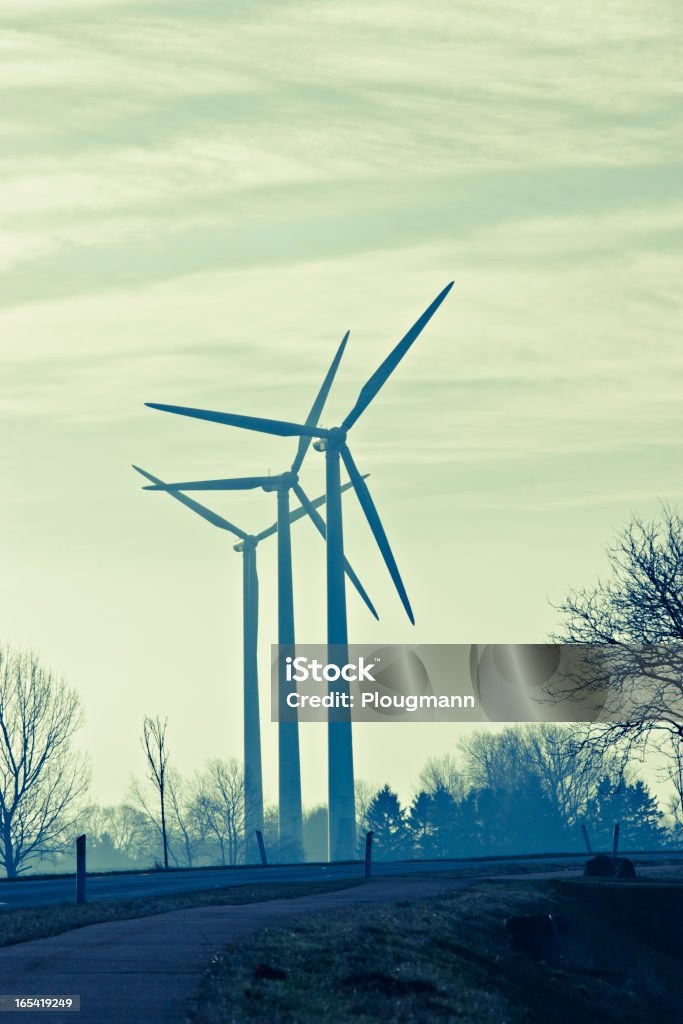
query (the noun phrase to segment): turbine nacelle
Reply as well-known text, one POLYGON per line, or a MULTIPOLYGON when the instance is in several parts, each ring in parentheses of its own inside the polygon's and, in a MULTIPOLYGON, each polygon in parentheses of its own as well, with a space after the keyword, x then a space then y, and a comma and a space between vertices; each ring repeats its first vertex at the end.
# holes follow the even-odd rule
POLYGON ((325 432, 326 436, 313 442, 312 447, 319 452, 324 452, 330 450, 335 450, 340 451, 345 446, 347 437, 347 431, 342 427, 330 428, 325 432))
POLYGON ((260 540, 255 536, 251 535, 233 545, 233 550, 239 553, 243 553, 246 551, 255 550, 260 540))
POLYGON ((299 476, 297 472, 290 470, 290 471, 270 477, 264 480, 261 485, 262 490, 266 492, 272 492, 292 489, 299 483, 299 476))

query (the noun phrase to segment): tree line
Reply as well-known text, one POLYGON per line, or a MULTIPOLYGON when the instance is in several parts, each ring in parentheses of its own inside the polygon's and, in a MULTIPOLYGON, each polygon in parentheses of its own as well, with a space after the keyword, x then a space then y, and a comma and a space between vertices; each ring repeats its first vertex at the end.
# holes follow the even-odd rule
MULTIPOLYGON (((613 823, 620 821, 622 848, 652 850, 680 845, 683 835, 678 816, 663 809, 645 781, 624 767, 619 756, 585 746, 581 728, 546 723, 507 727, 496 734, 482 728, 458 742, 455 753, 428 760, 411 799, 403 803, 390 785, 372 785, 360 779, 357 788, 357 819, 360 858, 365 831, 374 832, 374 856, 380 859, 426 859, 582 851, 581 824, 586 827, 595 851, 611 849, 613 823)), ((157 719, 146 720, 142 747, 155 734, 156 756, 166 756, 163 773, 148 764, 148 777, 134 779, 123 804, 107 807, 91 804, 77 820, 77 828, 88 833, 90 869, 164 868, 164 851, 170 868, 244 864, 244 784, 242 766, 235 760, 212 759, 186 779, 169 762, 165 723, 157 719)), ((323 861, 327 854, 327 809, 321 805, 304 813, 304 848, 307 861, 323 861)), ((277 808, 265 807, 264 840, 272 860, 278 859, 277 808)))
MULTIPOLYGON (((607 849, 614 821, 621 822, 624 845, 648 848, 680 843, 683 838, 683 517, 665 505, 651 522, 636 516, 617 535, 607 552, 609 574, 592 586, 571 591, 558 608, 564 624, 553 640, 601 647, 600 663, 610 672, 613 720, 588 726, 529 725, 471 734, 448 758, 427 763, 412 799, 403 805, 389 785, 358 784, 358 829, 374 831, 377 856, 471 856, 479 854, 572 850, 580 845, 580 824, 586 825, 595 849, 607 849), (636 770, 645 753, 655 750, 672 793, 669 805, 663 809, 636 770)), ((90 834, 90 866, 160 866, 239 863, 244 857, 244 779, 238 761, 213 759, 188 778, 183 778, 169 759, 165 720, 147 716, 142 726, 143 775, 133 781, 124 803, 112 808, 85 804, 90 778, 87 760, 73 745, 83 717, 78 693, 42 665, 35 654, 0 645, 0 863, 9 877, 56 863, 80 830, 90 834)), ((307 858, 324 859, 327 825, 324 807, 306 812, 304 832, 307 858)), ((270 851, 277 851, 277 815, 273 807, 267 809, 263 835, 270 851)), ((596 670, 596 694, 605 684, 596 670)))
MULTIPOLYGON (((456 742, 454 753, 427 761, 410 800, 403 803, 389 784, 357 783, 357 820, 360 853, 365 831, 373 831, 375 856, 380 859, 441 858, 570 851, 582 849, 581 824, 587 828, 594 850, 609 850, 614 822, 620 821, 623 848, 651 850, 679 844, 683 839, 683 817, 675 796, 665 809, 618 750, 586 741, 590 727, 539 723, 509 726, 496 733, 483 727, 456 742)), ((166 720, 146 716, 142 725, 140 773, 132 778, 125 800, 111 807, 86 802, 88 767, 81 761, 79 782, 68 734, 79 712, 72 693, 27 655, 13 659, 0 651, 0 709, 7 707, 8 695, 2 696, 2 682, 12 678, 11 697, 19 711, 20 728, 0 738, 0 744, 15 740, 14 756, 4 756, 5 781, 14 776, 14 789, 4 782, 0 800, 0 858, 10 878, 30 869, 56 870, 71 861, 75 836, 84 831, 88 836, 88 863, 92 871, 244 864, 244 768, 237 760, 212 758, 190 776, 183 776, 173 764, 166 720), (40 744, 51 760, 50 772, 36 771, 40 744), (31 735, 34 740, 19 757, 20 735, 31 735)), ((323 861, 327 854, 327 808, 315 806, 304 814, 304 848, 307 861, 323 861)), ((271 859, 279 859, 277 808, 266 806, 263 833, 271 859)))
POLYGON ((480 730, 460 742, 457 754, 429 761, 421 776, 419 789, 405 805, 387 783, 367 797, 359 820, 361 831, 372 831, 375 855, 380 859, 468 857, 531 853, 578 852, 585 849, 581 826, 585 826, 594 851, 610 851, 614 824, 620 822, 622 847, 637 850, 654 850, 679 845, 683 836, 677 817, 663 809, 645 781, 623 765, 617 756, 585 746, 581 729, 545 723, 510 727, 498 733, 480 730))

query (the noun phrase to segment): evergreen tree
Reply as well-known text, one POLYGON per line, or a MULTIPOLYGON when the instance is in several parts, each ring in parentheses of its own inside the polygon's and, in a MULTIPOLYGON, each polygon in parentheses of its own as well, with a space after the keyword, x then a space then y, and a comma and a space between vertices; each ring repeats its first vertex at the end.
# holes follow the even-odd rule
POLYGON ((624 795, 624 807, 623 818, 627 841, 632 848, 645 850, 659 847, 666 844, 668 837, 664 822, 664 815, 659 807, 657 799, 642 780, 637 780, 635 784, 628 786, 624 795))
POLYGON ((395 792, 386 784, 373 798, 367 810, 367 819, 368 829, 373 832, 373 842, 374 852, 378 859, 397 859, 408 856, 410 852, 410 835, 406 821, 406 815, 395 792))
POLYGON ((663 815, 656 798, 641 779, 630 785, 622 779, 616 785, 607 777, 600 782, 595 795, 588 805, 586 817, 590 837, 594 850, 611 850, 615 822, 620 824, 620 843, 632 849, 652 849, 666 844, 667 836, 663 815))
POLYGON ((458 857, 476 856, 482 852, 483 842, 483 828, 478 800, 479 791, 471 789, 456 806, 455 829, 457 830, 459 849, 458 857))
POLYGON ((433 856, 433 850, 434 830, 432 808, 432 796, 423 789, 415 797, 408 812, 407 824, 413 846, 414 852, 417 857, 427 859, 433 856))
POLYGON ((431 798, 431 810, 433 831, 432 850, 432 856, 439 858, 445 858, 462 856, 461 845, 459 841, 457 805, 455 798, 449 790, 439 784, 434 791, 431 798))
POLYGON ((437 785, 432 793, 422 789, 415 797, 407 815, 407 824, 416 856, 424 859, 449 858, 466 856, 471 854, 473 826, 464 829, 463 807, 467 805, 467 797, 457 801, 450 791, 441 785, 437 785))

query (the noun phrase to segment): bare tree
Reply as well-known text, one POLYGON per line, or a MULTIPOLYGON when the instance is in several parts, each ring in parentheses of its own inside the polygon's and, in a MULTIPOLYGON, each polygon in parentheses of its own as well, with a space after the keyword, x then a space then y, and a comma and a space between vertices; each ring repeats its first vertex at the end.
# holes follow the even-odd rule
POLYGON ((527 770, 528 766, 524 751, 521 730, 517 727, 512 726, 495 733, 482 729, 465 736, 458 743, 468 784, 475 788, 486 788, 494 790, 514 785, 519 774, 527 770))
POLYGON ((167 821, 167 781, 169 753, 166 738, 167 719, 161 720, 159 716, 153 718, 146 715, 143 724, 143 735, 141 741, 147 764, 147 777, 152 786, 158 801, 159 815, 154 812, 144 791, 135 778, 131 785, 131 795, 135 804, 146 814, 158 830, 162 843, 164 869, 168 870, 169 851, 167 821))
POLYGON ((464 783, 462 769, 455 757, 449 754, 445 754, 438 757, 433 757, 428 759, 420 776, 420 782, 422 789, 432 796, 437 790, 447 791, 455 800, 461 799, 464 794, 464 783))
MULTIPOLYGON (((593 662, 600 668, 569 681, 565 697, 579 699, 601 691, 608 694, 609 721, 594 725, 587 733, 587 742, 621 750, 624 765, 632 755, 642 755, 651 744, 669 757, 683 741, 683 517, 669 506, 663 506, 658 520, 646 521, 636 516, 620 531, 607 551, 610 570, 609 578, 600 580, 593 586, 572 591, 559 607, 565 622, 555 641, 600 646, 593 662)), ((676 772, 675 752, 671 771, 676 772)))
POLYGON ((227 761, 212 758, 207 764, 205 771, 198 775, 195 781, 195 793, 193 802, 196 809, 196 816, 201 823, 204 834, 216 842, 220 851, 221 863, 237 864, 243 859, 245 838, 244 834, 245 822, 244 775, 242 766, 234 759, 227 761))
POLYGON ((72 749, 73 736, 82 723, 80 701, 77 693, 41 666, 35 654, 16 652, 7 647, 0 647, 0 860, 8 877, 13 878, 29 868, 31 858, 57 852, 68 841, 80 802, 89 785, 90 773, 85 759, 72 749))
POLYGON ((279 841, 279 814, 277 806, 272 804, 264 804, 263 825, 262 831, 266 852, 277 850, 279 841))
POLYGON ((96 803, 92 803, 83 807, 80 812, 77 820, 74 821, 74 839, 77 834, 86 833, 88 837, 101 835, 108 831, 108 809, 96 803))
POLYGON ((142 859, 151 854, 156 831, 146 815, 139 810, 127 803, 105 808, 107 830, 110 834, 115 847, 127 856, 134 860, 142 859))
POLYGON ((569 827, 579 826, 589 804, 606 778, 616 786, 632 774, 610 748, 584 741, 589 731, 581 724, 535 723, 521 727, 525 754, 541 782, 544 791, 550 798, 569 827))
POLYGON ((364 844, 364 834, 367 830, 367 818, 368 810, 372 801, 377 793, 381 788, 378 784, 372 783, 365 779, 359 778, 355 780, 355 804, 357 828, 357 832, 360 838, 359 843, 364 844))
POLYGON ((673 791, 669 799, 667 806, 672 823, 673 833, 679 840, 683 839, 683 743, 679 742, 677 738, 671 738, 667 764, 664 775, 672 786, 673 791))
POLYGON ((529 785, 530 777, 536 778, 541 790, 569 828, 577 826, 600 785, 606 778, 617 784, 625 770, 614 752, 600 744, 594 746, 587 738, 585 726, 573 724, 534 723, 523 725, 511 725, 496 733, 479 730, 463 738, 459 745, 468 782, 476 789, 520 791, 529 785))
POLYGON ((88 805, 79 817, 76 827, 78 832, 84 832, 96 839, 108 836, 114 851, 132 860, 143 860, 152 856, 156 847, 157 833, 156 825, 150 819, 148 814, 129 804, 124 803, 117 805, 101 806, 97 804, 88 805))
MULTIPOLYGON (((170 813, 170 834, 180 841, 187 866, 192 867, 206 837, 206 827, 205 820, 183 779, 177 771, 169 769, 167 773, 166 788, 170 813)), ((172 849, 178 844, 174 842, 168 846, 175 862, 179 860, 172 849)))

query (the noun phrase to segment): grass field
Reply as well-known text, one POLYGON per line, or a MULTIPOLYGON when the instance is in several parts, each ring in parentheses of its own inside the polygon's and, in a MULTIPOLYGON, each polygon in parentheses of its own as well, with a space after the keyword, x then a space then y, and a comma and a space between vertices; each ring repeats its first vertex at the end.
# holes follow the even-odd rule
POLYGON ((432 899, 379 906, 362 906, 328 915, 319 915, 261 932, 247 947, 227 951, 210 965, 194 1010, 193 1024, 295 1024, 329 1021, 340 1024, 461 1022, 465 1024, 647 1024, 680 1020, 679 982, 683 966, 683 885, 663 882, 601 883, 575 881, 524 882, 509 884, 489 883, 432 899), (511 946, 503 921, 512 914, 563 913, 571 918, 564 958, 554 966, 536 962, 511 946))
POLYGON ((156 897, 121 900, 102 900, 79 905, 72 903, 6 911, 0 914, 0 947, 46 937, 91 924, 141 917, 189 908, 244 904, 286 898, 292 898, 343 889, 360 883, 352 880, 314 883, 280 883, 237 886, 156 897))

